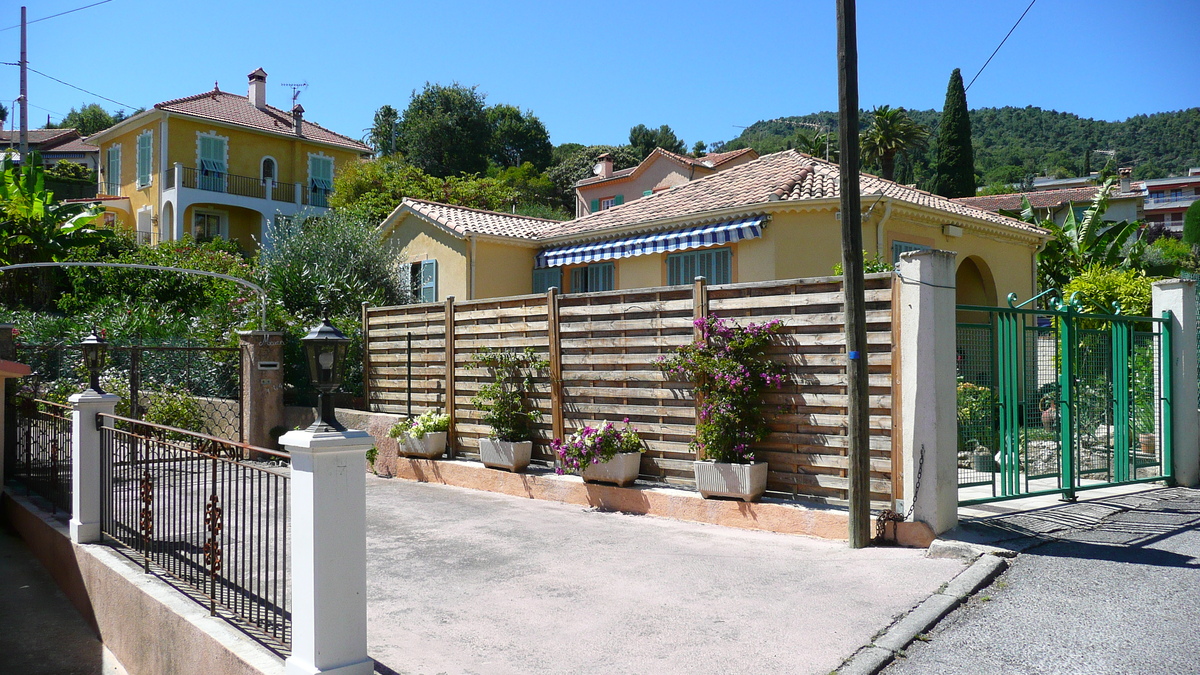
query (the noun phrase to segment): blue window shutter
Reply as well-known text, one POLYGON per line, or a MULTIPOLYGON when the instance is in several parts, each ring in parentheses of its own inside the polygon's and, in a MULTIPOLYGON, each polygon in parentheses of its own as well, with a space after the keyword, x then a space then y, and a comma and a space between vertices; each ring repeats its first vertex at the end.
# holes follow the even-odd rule
POLYGON ((929 246, 923 245, 900 241, 893 241, 892 247, 893 263, 898 263, 900 254, 905 252, 914 251, 926 250, 930 248, 929 246))
POLYGON ((545 293, 549 288, 554 287, 561 289, 562 269, 558 267, 551 268, 535 269, 533 272, 533 293, 545 293))
POLYGON ((712 283, 717 284, 727 284, 732 283, 732 267, 731 262, 732 254, 730 249, 724 248, 713 251, 714 263, 714 267, 712 279, 712 283))
POLYGON ((653 190, 647 190, 643 192, 643 196, 649 196, 653 194, 653 190))
POLYGON ((614 206, 616 205, 620 205, 624 203, 624 198, 622 194, 619 194, 614 196, 614 206))
POLYGON ((437 260, 427 260, 421 262, 420 273, 420 302, 437 302, 437 260))
POLYGON ((594 199, 590 201, 590 212, 593 213, 600 211, 600 204, 599 199, 594 199))
POLYGON ((589 265, 587 269, 588 275, 588 291, 605 291, 614 290, 614 265, 612 262, 589 265))

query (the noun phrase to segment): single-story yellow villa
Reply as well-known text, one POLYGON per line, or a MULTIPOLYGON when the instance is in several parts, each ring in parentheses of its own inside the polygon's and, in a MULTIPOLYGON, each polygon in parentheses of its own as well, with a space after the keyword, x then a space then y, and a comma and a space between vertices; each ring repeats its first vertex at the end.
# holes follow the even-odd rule
MULTIPOLYGON (((468 299, 539 293, 554 285, 567 293, 686 284, 699 275, 716 284, 830 275, 841 256, 838 165, 789 149, 565 223, 407 199, 380 224, 385 241, 411 263, 415 291, 422 302, 439 301, 450 295, 468 299)), ((1028 299, 1036 286, 1036 254, 1051 235, 1037 226, 862 173, 863 242, 868 255, 894 260, 904 251, 933 248, 958 252, 958 302, 993 305, 1012 291, 1028 299)))

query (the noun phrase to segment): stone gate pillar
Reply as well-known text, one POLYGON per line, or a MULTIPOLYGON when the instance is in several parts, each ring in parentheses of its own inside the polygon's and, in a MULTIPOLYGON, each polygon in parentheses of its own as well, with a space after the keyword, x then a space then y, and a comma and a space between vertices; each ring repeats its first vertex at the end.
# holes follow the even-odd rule
POLYGON ((239 341, 242 353, 241 385, 243 442, 262 447, 275 448, 275 440, 269 432, 284 423, 283 393, 284 375, 284 365, 282 361, 283 333, 266 331, 239 331, 239 341))
POLYGON ((1161 317, 1164 311, 1170 310, 1172 314, 1171 333, 1171 383, 1172 457, 1175 480, 1179 485, 1193 487, 1200 483, 1200 414, 1197 409, 1197 311, 1196 280, 1169 279, 1153 283, 1152 289, 1152 316, 1161 317))

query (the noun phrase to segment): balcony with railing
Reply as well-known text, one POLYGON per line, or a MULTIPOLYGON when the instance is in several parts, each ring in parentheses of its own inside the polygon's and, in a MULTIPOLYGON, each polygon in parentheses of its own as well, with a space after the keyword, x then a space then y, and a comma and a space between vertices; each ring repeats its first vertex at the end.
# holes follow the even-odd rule
POLYGON ((1186 206, 1200 198, 1199 194, 1175 194, 1156 197, 1146 197, 1144 204, 1144 208, 1168 208, 1186 206))
POLYGON ((169 190, 175 189, 194 190, 282 204, 327 208, 329 190, 295 183, 278 182, 270 179, 243 176, 205 169, 178 165, 164 172, 164 189, 169 190))

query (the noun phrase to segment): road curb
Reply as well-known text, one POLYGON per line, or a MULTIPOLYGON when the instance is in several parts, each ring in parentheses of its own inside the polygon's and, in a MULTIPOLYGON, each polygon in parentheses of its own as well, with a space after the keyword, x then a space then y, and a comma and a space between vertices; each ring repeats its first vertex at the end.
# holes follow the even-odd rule
POLYGON ((915 640, 918 635, 926 632, 972 595, 992 582, 1008 565, 1008 560, 995 554, 976 555, 975 561, 948 583, 944 589, 932 595, 895 622, 868 645, 859 650, 835 671, 840 675, 874 675, 882 670, 894 660, 895 656, 915 640))

